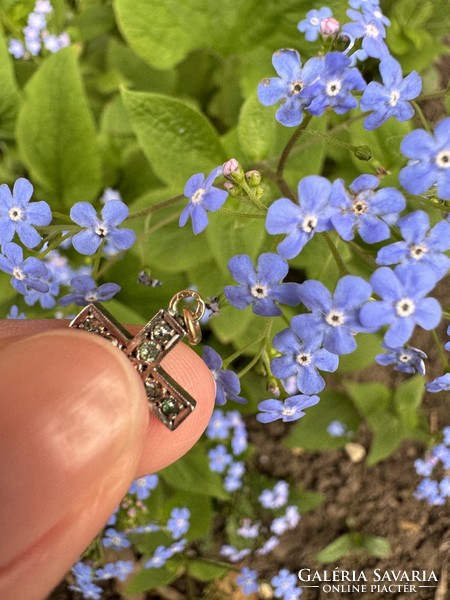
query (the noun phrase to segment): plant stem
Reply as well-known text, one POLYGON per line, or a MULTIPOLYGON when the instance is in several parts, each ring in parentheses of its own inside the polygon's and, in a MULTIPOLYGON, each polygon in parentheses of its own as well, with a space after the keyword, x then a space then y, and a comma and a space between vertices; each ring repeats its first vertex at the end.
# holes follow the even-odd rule
POLYGON ((446 370, 446 372, 450 371, 450 366, 446 356, 445 355, 441 342, 437 334, 436 329, 432 329, 432 334, 433 340, 437 348, 439 356, 440 359, 444 369, 446 370))
POLYGON ((322 232, 325 240, 338 267, 339 273, 341 277, 349 274, 349 272, 345 265, 343 260, 336 246, 328 232, 322 232))
POLYGON ((261 338, 261 344, 259 349, 257 353, 254 357, 238 374, 239 380, 244 376, 258 363, 265 348, 266 342, 268 337, 269 337, 273 322, 273 318, 269 318, 266 324, 264 332, 261 338))
POLYGON ((157 212, 173 205, 186 197, 181 194, 176 196, 162 201, 154 204, 148 207, 132 213, 128 216, 126 220, 134 219, 139 217, 144 216, 157 212))
POLYGON ((217 212, 220 214, 223 214, 231 216, 250 218, 266 218, 266 214, 264 213, 243 213, 225 208, 221 207, 217 212))
POLYGON ((450 206, 447 205, 445 201, 440 201, 435 202, 435 201, 427 197, 410 194, 404 191, 403 190, 404 195, 410 200, 422 202, 437 209, 442 210, 445 212, 450 212, 450 206))
POLYGON ((288 157, 293 148, 305 129, 307 128, 313 116, 308 113, 304 118, 301 124, 296 129, 287 143, 280 158, 276 172, 278 177, 282 178, 288 157))
POLYGON ((42 253, 39 258, 41 258, 45 257, 48 253, 55 249, 64 241, 73 235, 74 234, 70 231, 59 237, 55 240, 55 241, 48 245, 48 247, 42 253))
POLYGON ((102 257, 104 245, 105 245, 105 239, 103 239, 97 251, 94 256, 94 260, 92 270, 92 279, 96 279, 98 275, 100 262, 102 257))
POLYGON ((431 129, 429 124, 422 110, 419 105, 416 101, 412 100, 411 103, 416 111, 419 118, 423 126, 426 131, 431 132, 431 129))
POLYGON ((225 369, 237 358, 241 356, 245 351, 256 343, 257 343, 265 339, 264 335, 254 340, 253 340, 232 354, 223 361, 223 365, 222 368, 225 369))

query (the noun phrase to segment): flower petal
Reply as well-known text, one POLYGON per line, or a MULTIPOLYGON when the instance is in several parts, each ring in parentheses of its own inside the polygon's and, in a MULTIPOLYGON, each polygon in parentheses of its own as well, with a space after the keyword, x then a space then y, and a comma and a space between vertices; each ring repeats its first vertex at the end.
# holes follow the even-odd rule
POLYGON ((434 298, 425 298, 418 304, 414 313, 414 318, 419 326, 427 330, 434 329, 440 322, 442 315, 442 309, 440 303, 434 298))
POLYGON ((99 247, 101 243, 101 238, 90 229, 86 229, 75 234, 72 238, 72 244, 75 249, 81 254, 86 255, 91 255, 95 253, 99 247))
POLYGON ((248 255, 242 254, 244 255, 237 255, 231 258, 228 262, 228 268, 235 281, 242 284, 247 284, 250 286, 256 285, 257 281, 256 273, 252 261, 248 255))
POLYGON ((395 319, 386 333, 384 339, 385 343, 393 347, 398 346, 402 346, 408 341, 411 336, 414 329, 415 323, 413 318, 409 317, 400 317, 395 319))
POLYGON ((107 202, 102 209, 101 214, 103 221, 109 226, 115 227, 121 224, 125 220, 129 213, 128 206, 122 201, 113 199, 107 202))
POLYGON ((307 367, 300 368, 297 375, 297 384, 299 391, 305 394, 315 394, 319 393, 323 390, 325 386, 325 382, 322 376, 313 368, 309 366, 305 366, 307 367))
POLYGON ((32 196, 33 192, 33 187, 31 183, 27 179, 23 178, 16 179, 13 189, 13 201, 18 203, 22 206, 28 203, 32 196))
POLYGON ((279 282, 287 275, 289 268, 288 263, 281 257, 277 254, 273 253, 264 253, 259 256, 257 264, 257 269, 258 279, 260 283, 269 284, 279 282))
POLYGON ((332 298, 329 291, 321 282, 314 280, 309 280, 300 285, 299 290, 299 296, 301 301, 308 309, 313 310, 317 309, 324 313, 329 312, 332 306, 332 298))
POLYGON ((348 275, 340 279, 337 284, 334 296, 334 302, 336 307, 344 311, 350 309, 358 307, 369 299, 372 291, 371 286, 364 280, 361 277, 348 275))
POLYGON ((96 225, 98 220, 97 214, 94 208, 90 203, 86 202, 79 202, 74 204, 70 210, 70 217, 74 222, 83 227, 91 227, 96 225))

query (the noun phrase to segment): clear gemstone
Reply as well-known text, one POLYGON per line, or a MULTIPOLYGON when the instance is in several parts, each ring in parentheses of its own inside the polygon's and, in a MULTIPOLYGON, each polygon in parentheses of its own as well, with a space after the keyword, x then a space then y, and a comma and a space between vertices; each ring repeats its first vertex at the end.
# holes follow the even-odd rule
POLYGON ((161 402, 160 407, 161 412, 166 416, 169 417, 176 416, 179 412, 179 408, 177 403, 175 399, 171 397, 161 402))
POLYGON ((159 351, 155 344, 152 342, 144 342, 138 346, 136 353, 138 359, 147 362, 153 361, 158 357, 159 351))
POLYGON ((168 341, 172 335, 172 330, 170 326, 166 323, 162 321, 155 326, 152 332, 152 337, 155 341, 162 342, 168 341))
POLYGON ((155 380, 151 379, 147 379, 145 383, 145 387, 148 395, 153 398, 155 398, 163 394, 163 389, 160 383, 155 380))
POLYGON ((98 322, 93 320, 88 319, 82 323, 82 328, 87 331, 90 332, 98 332, 99 330, 99 324, 98 322))

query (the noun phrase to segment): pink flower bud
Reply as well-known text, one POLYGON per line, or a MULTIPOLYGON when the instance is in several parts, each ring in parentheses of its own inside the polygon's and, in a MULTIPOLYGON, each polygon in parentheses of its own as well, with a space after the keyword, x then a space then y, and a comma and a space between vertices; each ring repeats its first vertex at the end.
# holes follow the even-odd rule
POLYGON ((333 17, 329 17, 321 20, 320 25, 320 32, 323 38, 327 38, 333 36, 337 34, 340 28, 340 23, 333 17))
POLYGON ((238 161, 236 159, 232 158, 231 157, 223 166, 223 175, 226 177, 230 175, 235 172, 239 171, 240 166, 238 161))

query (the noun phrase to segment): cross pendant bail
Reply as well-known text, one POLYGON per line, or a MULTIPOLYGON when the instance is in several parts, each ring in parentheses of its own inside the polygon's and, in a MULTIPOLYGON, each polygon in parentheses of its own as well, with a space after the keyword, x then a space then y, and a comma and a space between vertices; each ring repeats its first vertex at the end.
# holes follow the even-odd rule
POLYGON ((162 360, 181 339, 187 335, 191 344, 197 344, 201 338, 199 322, 205 312, 205 303, 199 294, 192 290, 181 290, 171 300, 167 310, 162 309, 133 337, 104 307, 97 303, 92 303, 84 307, 68 326, 101 335, 123 351, 138 372, 145 388, 150 408, 157 418, 163 422, 170 430, 176 429, 187 416, 195 409, 196 402, 192 396, 173 379, 160 364, 162 360), (177 311, 180 301, 190 299, 195 301, 193 309, 185 305, 181 314, 177 311))

